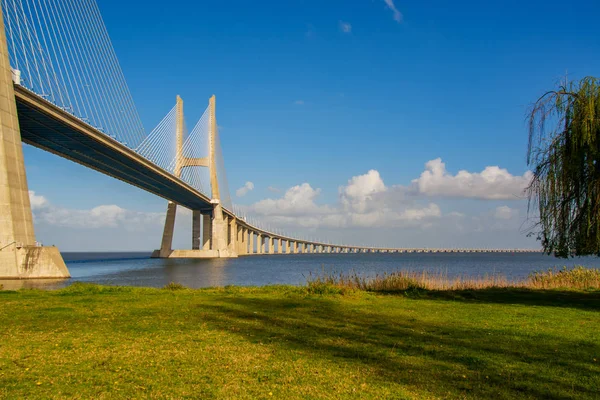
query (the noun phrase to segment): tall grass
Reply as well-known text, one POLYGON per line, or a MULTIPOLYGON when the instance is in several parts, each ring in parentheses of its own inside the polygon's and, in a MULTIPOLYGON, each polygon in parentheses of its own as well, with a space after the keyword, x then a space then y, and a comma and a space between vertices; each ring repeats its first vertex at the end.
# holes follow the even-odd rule
POLYGON ((594 268, 590 269, 579 266, 571 269, 566 268, 560 269, 552 269, 542 272, 536 272, 530 275, 527 280, 527 287, 542 289, 567 288, 578 289, 600 289, 600 269, 594 268))
POLYGON ((345 293, 358 290, 363 291, 389 293, 421 290, 436 291, 459 290, 477 290, 493 288, 564 289, 587 290, 600 290, 600 269, 590 269, 581 266, 573 268, 553 269, 531 273, 525 280, 510 280, 500 275, 486 275, 481 277, 459 276, 450 278, 446 273, 440 272, 402 270, 390 273, 378 274, 372 277, 361 275, 355 272, 347 273, 323 273, 319 275, 309 275, 307 282, 309 292, 317 294, 345 293))

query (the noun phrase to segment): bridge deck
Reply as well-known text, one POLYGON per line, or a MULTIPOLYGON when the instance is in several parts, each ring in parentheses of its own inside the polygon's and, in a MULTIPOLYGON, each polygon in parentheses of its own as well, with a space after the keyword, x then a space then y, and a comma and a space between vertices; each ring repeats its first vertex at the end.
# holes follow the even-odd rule
POLYGON ((140 156, 132 150, 82 121, 20 86, 15 85, 16 100, 22 140, 26 143, 58 155, 167 199, 190 209, 208 211, 213 210, 209 199, 169 173, 140 156))

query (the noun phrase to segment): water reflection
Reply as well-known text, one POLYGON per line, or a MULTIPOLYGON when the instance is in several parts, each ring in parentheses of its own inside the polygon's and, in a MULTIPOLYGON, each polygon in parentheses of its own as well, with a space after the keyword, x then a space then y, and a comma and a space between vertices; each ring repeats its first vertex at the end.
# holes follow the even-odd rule
POLYGON ((196 286, 198 282, 203 282, 206 287, 221 287, 227 285, 227 274, 226 270, 230 260, 222 259, 216 259, 214 260, 165 260, 164 276, 161 278, 155 275, 154 279, 161 279, 163 286, 171 282, 175 282, 180 283, 186 286, 196 286))

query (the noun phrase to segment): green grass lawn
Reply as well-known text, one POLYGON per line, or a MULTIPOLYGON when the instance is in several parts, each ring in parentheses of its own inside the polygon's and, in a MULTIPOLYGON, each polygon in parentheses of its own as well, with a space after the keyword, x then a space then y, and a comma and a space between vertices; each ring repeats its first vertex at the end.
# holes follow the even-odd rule
POLYGON ((78 285, 56 292, 33 291, 0 292, 0 398, 97 398, 219 398, 329 399, 516 398, 600 398, 600 292, 536 291, 510 289, 455 292, 421 292, 410 295, 378 295, 362 292, 339 295, 315 295, 297 287, 231 288, 208 290, 171 290, 102 287, 87 285, 78 285))

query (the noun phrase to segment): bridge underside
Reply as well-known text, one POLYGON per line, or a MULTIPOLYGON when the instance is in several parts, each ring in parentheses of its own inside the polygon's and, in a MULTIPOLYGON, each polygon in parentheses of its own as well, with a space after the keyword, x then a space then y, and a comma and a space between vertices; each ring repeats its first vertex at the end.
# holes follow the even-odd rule
POLYGON ((193 210, 211 211, 212 207, 209 201, 201 198, 197 194, 185 187, 175 184, 172 179, 162 172, 155 169, 145 168, 140 163, 139 156, 135 155, 133 151, 121 145, 107 146, 106 141, 112 140, 100 132, 94 132, 89 129, 79 129, 71 124, 67 124, 61 117, 44 112, 43 108, 50 104, 35 104, 41 101, 22 93, 16 93, 17 107, 22 140, 26 143, 53 153, 140 188, 193 210))

